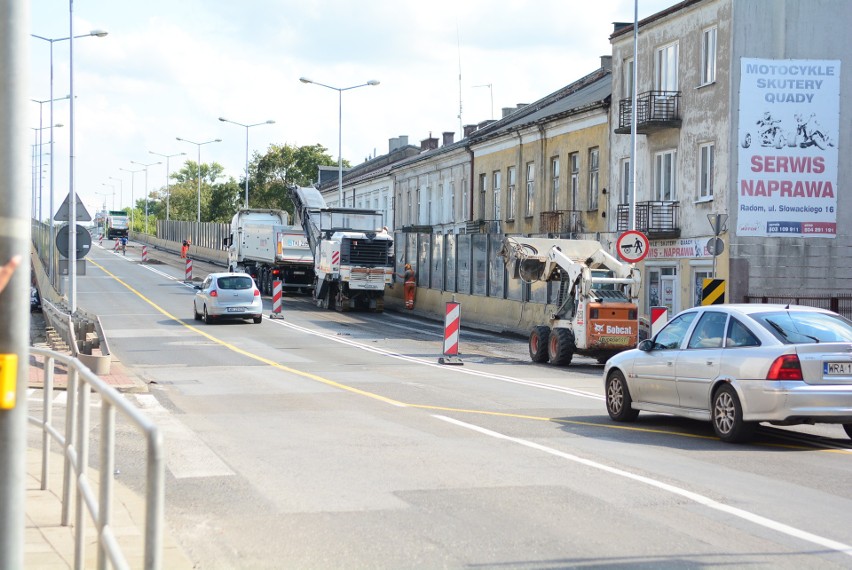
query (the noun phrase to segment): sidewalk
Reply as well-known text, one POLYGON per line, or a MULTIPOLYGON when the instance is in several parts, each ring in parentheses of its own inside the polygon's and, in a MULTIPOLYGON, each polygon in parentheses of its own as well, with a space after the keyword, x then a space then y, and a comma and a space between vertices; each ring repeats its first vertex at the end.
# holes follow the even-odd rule
MULTIPOLYGON (((53 442, 49 458, 48 489, 41 491, 42 454, 40 446, 27 449, 27 468, 25 509, 26 521, 24 555, 25 567, 49 570, 73 568, 75 551, 73 528, 75 503, 72 490, 70 526, 61 526, 62 500, 63 458, 58 446, 53 442)), ((125 558, 131 568, 144 568, 144 538, 145 510, 144 499, 115 480, 113 495, 111 526, 125 558)), ((113 358, 109 373, 98 377, 120 392, 148 392, 148 387, 142 380, 129 373, 121 363, 113 358)), ((168 529, 163 527, 162 569, 192 569, 193 565, 169 534, 168 529)), ((97 537, 94 523, 86 509, 85 518, 85 568, 95 568, 97 564, 97 537)), ((44 385, 44 363, 42 357, 29 356, 29 388, 42 390, 44 385)), ((54 396, 66 391, 68 377, 66 367, 61 363, 54 363, 54 396)), ((32 314, 31 341, 33 345, 49 348, 39 336, 39 314, 32 314)), ((97 497, 99 475, 95 469, 89 468, 87 477, 97 497)), ((30 441, 36 441, 40 432, 35 426, 29 426, 30 441)), ((54 410, 54 421, 65 422, 57 416, 60 410, 54 410)))

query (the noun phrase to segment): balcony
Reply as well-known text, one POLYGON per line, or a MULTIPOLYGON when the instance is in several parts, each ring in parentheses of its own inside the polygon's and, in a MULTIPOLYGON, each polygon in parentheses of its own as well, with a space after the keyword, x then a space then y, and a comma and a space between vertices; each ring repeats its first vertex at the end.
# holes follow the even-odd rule
POLYGON ((577 234, 583 232, 582 213, 576 210, 558 210, 556 211, 548 211, 540 213, 540 227, 539 231, 542 233, 553 234, 569 237, 573 234, 577 234))
MULTIPOLYGON (((664 129, 673 128, 680 128, 681 124, 680 108, 681 92, 677 91, 649 91, 637 95, 636 134, 647 134, 664 129)), ((613 131, 618 134, 631 134, 632 110, 632 99, 621 99, 619 106, 619 118, 618 127, 613 131)))
MULTIPOLYGON (((636 203, 636 230, 643 232, 650 239, 672 239, 680 237, 679 216, 679 203, 670 201, 649 201, 636 203)), ((617 211, 617 228, 619 232, 628 231, 630 225, 629 212, 629 204, 619 204, 617 211)))
POLYGON ((478 233, 501 234, 503 233, 501 220, 471 220, 466 223, 466 234, 478 233))

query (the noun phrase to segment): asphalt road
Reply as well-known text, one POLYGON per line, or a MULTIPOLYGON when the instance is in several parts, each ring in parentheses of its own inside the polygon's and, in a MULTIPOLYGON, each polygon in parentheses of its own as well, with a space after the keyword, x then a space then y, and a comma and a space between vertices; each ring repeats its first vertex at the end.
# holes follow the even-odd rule
MULTIPOLYGON (((170 531, 199 568, 563 568, 578 567, 693 568, 709 566, 768 568, 852 568, 852 446, 839 426, 790 429, 763 426, 749 445, 726 445, 714 438, 710 425, 647 413, 632 425, 611 423, 604 410, 601 366, 582 358, 567 369, 529 363, 524 340, 465 328, 462 306, 461 366, 440 365, 441 325, 400 313, 337 313, 316 308, 307 297, 285 296, 283 318, 208 325, 192 320, 193 289, 185 284, 182 260, 157 256, 168 263, 140 265, 138 244, 122 257, 94 246, 87 275, 78 278, 78 305, 99 314, 113 352, 127 369, 150 385, 150 394, 127 395, 163 427, 167 449, 166 517, 170 531)), ((141 442, 129 428, 121 428, 117 464, 122 482, 141 491, 144 471, 141 442)), ((195 264, 196 278, 216 268, 195 264)))

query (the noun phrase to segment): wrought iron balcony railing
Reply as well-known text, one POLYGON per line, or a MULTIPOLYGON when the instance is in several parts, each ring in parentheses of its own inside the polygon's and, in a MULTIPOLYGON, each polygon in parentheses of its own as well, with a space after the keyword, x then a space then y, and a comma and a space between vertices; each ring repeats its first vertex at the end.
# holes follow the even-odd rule
MULTIPOLYGON (((679 203, 672 201, 648 201, 636 203, 636 225, 634 229, 641 231, 647 235, 649 239, 670 239, 680 237, 679 216, 679 203)), ((629 204, 619 204, 617 211, 617 227, 619 232, 628 230, 630 225, 629 212, 629 204)))
POLYGON ((575 210, 557 210, 555 211, 548 211, 540 213, 540 232, 550 234, 558 234, 562 235, 569 234, 583 233, 582 212, 575 210))
MULTIPOLYGON (((638 134, 645 134, 666 128, 679 128, 681 124, 680 106, 681 92, 677 91, 649 91, 637 95, 636 130, 638 134)), ((619 122, 615 132, 619 134, 629 134, 631 130, 631 123, 633 119, 632 98, 620 100, 619 111, 619 122)))

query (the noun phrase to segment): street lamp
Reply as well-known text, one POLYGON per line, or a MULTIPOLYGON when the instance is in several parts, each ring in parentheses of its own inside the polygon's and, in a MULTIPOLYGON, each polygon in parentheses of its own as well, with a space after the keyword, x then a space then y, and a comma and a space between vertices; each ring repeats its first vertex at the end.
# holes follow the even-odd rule
POLYGON ((263 122, 252 124, 244 124, 221 117, 219 117, 219 121, 226 122, 245 127, 246 129, 246 141, 245 164, 245 208, 248 209, 249 207, 248 188, 249 184, 249 136, 248 129, 251 127, 267 124, 274 124, 275 120, 268 120, 263 122))
POLYGON ((169 201, 170 197, 169 178, 170 169, 169 166, 169 159, 173 157, 186 155, 186 153, 182 152, 174 154, 168 155, 155 152, 149 150, 149 153, 155 155, 163 157, 166 159, 166 221, 169 222, 169 201))
POLYGON ((163 163, 160 161, 155 162, 146 164, 135 161, 129 161, 133 164, 143 167, 145 174, 145 234, 148 235, 148 200, 149 196, 148 191, 148 167, 154 165, 158 165, 163 163))
POLYGON ((216 139, 203 142, 194 142, 180 137, 176 137, 176 140, 193 144, 198 146, 198 155, 197 170, 198 174, 197 207, 197 222, 200 223, 201 219, 201 183, 200 152, 201 146, 216 142, 222 142, 222 139, 216 139))
POLYGON ((135 174, 143 171, 143 169, 135 170, 131 170, 119 167, 121 168, 118 169, 126 172, 131 173, 131 198, 130 215, 131 221, 130 225, 132 230, 134 227, 134 217, 135 205, 134 200, 135 178, 135 174))
MULTIPOLYGON (((115 191, 114 186, 116 185, 112 184, 102 183, 101 185, 112 189, 112 208, 114 211, 115 207, 115 191)), ((106 205, 106 201, 104 201, 104 210, 107 210, 106 205)))
MULTIPOLYGON (((71 46, 69 55, 70 67, 70 92, 68 97, 71 101, 70 120, 70 162, 69 185, 69 200, 70 222, 74 227, 75 231, 69 231, 69 252, 76 251, 76 198, 73 185, 74 134, 73 125, 74 112, 73 97, 73 39, 88 37, 105 37, 109 33, 103 30, 93 30, 87 34, 75 36, 73 32, 73 13, 69 14, 70 32, 69 37, 57 38, 49 38, 32 33, 30 36, 50 43, 50 123, 53 124, 53 86, 54 82, 53 43, 64 41, 70 41, 71 46)), ((55 248, 54 225, 54 185, 53 166, 54 160, 52 160, 50 178, 50 232, 49 261, 51 278, 53 278, 53 252, 55 248)), ((71 289, 69 297, 71 313, 76 313, 76 257, 73 263, 69 263, 69 276, 71 284, 71 289)), ((51 144, 50 151, 53 156, 53 142, 54 138, 52 128, 50 135, 51 144)), ((69 6, 69 12, 73 12, 73 2, 69 6)))
POLYGON ((339 97, 339 139, 338 168, 338 180, 340 207, 344 207, 343 200, 343 189, 342 156, 342 92, 353 89, 365 86, 374 86, 380 83, 378 80, 370 80, 363 84, 342 88, 335 87, 314 81, 305 77, 301 77, 300 80, 302 83, 319 85, 330 89, 338 91, 339 97))
MULTIPOLYGON (((39 171, 43 166, 43 154, 42 150, 45 143, 40 140, 43 136, 42 134, 43 130, 61 127, 64 125, 58 122, 56 125, 52 125, 45 127, 41 126, 37 128, 31 127, 34 131, 35 139, 33 146, 38 148, 38 155, 39 171)), ((34 181, 33 193, 32 217, 42 221, 42 180, 40 179, 38 183, 38 189, 37 196, 38 204, 36 204, 36 186, 34 181)), ((53 160, 49 164, 51 167, 50 171, 52 177, 52 166, 53 160)), ((35 163, 35 151, 32 158, 35 163)), ((53 156, 51 152, 48 152, 47 155, 53 156)), ((53 140, 47 141, 52 145, 53 140)))
MULTIPOLYGON (((114 180, 119 182, 120 189, 119 192, 119 209, 123 209, 122 208, 121 204, 123 203, 123 180, 119 178, 113 177, 109 176, 111 177, 107 177, 111 180, 114 180)), ((113 208, 115 208, 115 206, 113 203, 113 208)))

